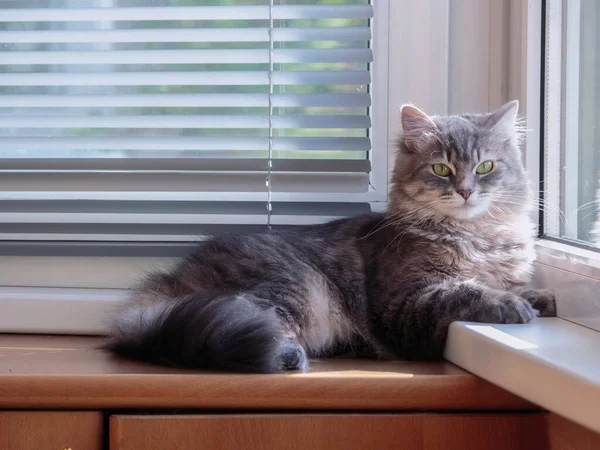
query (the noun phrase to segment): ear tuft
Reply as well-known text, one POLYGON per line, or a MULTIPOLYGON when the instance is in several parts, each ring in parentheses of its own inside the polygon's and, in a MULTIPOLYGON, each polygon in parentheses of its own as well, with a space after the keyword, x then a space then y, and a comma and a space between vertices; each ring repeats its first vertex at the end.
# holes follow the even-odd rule
POLYGON ((431 118, 424 112, 418 108, 409 104, 401 106, 400 112, 402 129, 402 138, 405 144, 408 149, 417 151, 421 148, 423 144, 430 140, 431 136, 438 130, 431 118))
POLYGON ((487 126, 493 131, 508 137, 516 135, 517 116, 519 104, 518 100, 514 100, 505 104, 491 114, 487 122, 487 126))

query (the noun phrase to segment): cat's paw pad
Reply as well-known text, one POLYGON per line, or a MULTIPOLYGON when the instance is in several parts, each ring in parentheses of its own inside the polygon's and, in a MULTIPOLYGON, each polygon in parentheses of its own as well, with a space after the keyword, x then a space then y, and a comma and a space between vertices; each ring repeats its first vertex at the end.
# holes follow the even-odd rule
POLYGON ((519 295, 527 301, 533 308, 539 312, 540 317, 556 317, 556 302, 554 293, 552 291, 545 289, 528 289, 518 293, 519 295))
POLYGON ((524 299, 512 293, 508 292, 488 303, 478 311, 477 321, 488 323, 506 324, 529 323, 536 315, 536 310, 524 299))

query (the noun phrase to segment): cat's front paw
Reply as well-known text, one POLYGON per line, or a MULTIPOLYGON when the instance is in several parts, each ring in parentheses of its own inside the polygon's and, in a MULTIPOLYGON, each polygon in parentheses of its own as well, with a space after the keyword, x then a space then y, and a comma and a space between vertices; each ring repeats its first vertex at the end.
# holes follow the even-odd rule
POLYGON ((556 302, 554 293, 552 291, 545 289, 525 289, 517 293, 518 295, 526 300, 533 308, 539 312, 540 317, 556 317, 556 302))
POLYGON ((477 312, 477 316, 475 321, 487 323, 507 324, 528 323, 536 316, 536 311, 529 302, 514 293, 509 292, 505 292, 493 298, 490 298, 477 312))

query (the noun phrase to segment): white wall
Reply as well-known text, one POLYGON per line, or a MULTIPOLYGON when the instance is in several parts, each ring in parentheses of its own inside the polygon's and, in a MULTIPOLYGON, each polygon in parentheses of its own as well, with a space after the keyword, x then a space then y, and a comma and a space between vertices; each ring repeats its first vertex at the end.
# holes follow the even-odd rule
MULTIPOLYGON (((526 110, 526 56, 527 10, 535 0, 390 0, 389 30, 390 38, 388 125, 390 138, 399 134, 398 109, 402 103, 413 103, 431 114, 461 113, 490 111, 515 98, 520 99, 522 115, 526 110)), ((393 161, 394 145, 389 145, 390 161, 393 161)))
POLYGON ((516 90, 510 88, 511 77, 510 56, 511 47, 519 51, 520 36, 511 36, 509 20, 520 21, 524 0, 395 0, 390 2, 390 118, 393 119, 399 105, 411 101, 428 112, 436 114, 489 111, 509 100, 509 93, 514 94, 516 90))

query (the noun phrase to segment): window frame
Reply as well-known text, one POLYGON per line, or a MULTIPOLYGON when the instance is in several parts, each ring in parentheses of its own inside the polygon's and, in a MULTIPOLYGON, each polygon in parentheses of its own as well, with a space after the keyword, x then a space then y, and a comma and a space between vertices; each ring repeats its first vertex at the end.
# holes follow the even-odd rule
MULTIPOLYGON (((528 2, 526 25, 525 63, 521 68, 525 81, 527 102, 526 121, 528 129, 525 148, 525 163, 533 182, 541 187, 536 195, 542 202, 549 197, 555 201, 560 197, 561 184, 552 180, 559 180, 559 166, 566 164, 577 164, 577 154, 568 156, 566 161, 561 161, 561 145, 548 145, 545 128, 561 122, 561 102, 565 102, 565 106, 571 115, 566 122, 557 128, 567 130, 563 135, 554 136, 554 143, 564 142, 571 146, 577 146, 577 98, 579 94, 578 68, 568 68, 563 72, 564 57, 568 62, 579 55, 579 40, 574 31, 578 26, 579 0, 567 3, 567 17, 561 0, 536 0, 528 2), (563 22, 565 21, 567 54, 561 53, 563 22), (548 62, 559 67, 550 74, 546 73, 548 62), (564 81, 569 83, 564 98, 561 93, 564 81), (549 1, 556 8, 548 14, 549 1), (559 90, 548 97, 547 89, 559 90), (577 54, 568 54, 574 48, 577 54), (548 57, 556 58, 552 61, 546 61, 548 57)), ((597 293, 600 288, 600 253, 590 245, 569 238, 573 233, 573 221, 565 229, 566 237, 556 237, 560 230, 560 217, 556 214, 548 214, 548 208, 540 208, 536 212, 539 219, 539 239, 536 244, 537 259, 535 265, 534 282, 540 287, 552 289, 556 294, 558 316, 584 326, 600 331, 600 302, 597 298, 597 293)), ((568 205, 575 201, 576 189, 567 189, 565 201, 568 205)), ((569 186, 577 181, 577 171, 568 171, 566 175, 569 186)))

